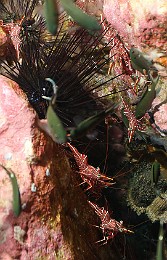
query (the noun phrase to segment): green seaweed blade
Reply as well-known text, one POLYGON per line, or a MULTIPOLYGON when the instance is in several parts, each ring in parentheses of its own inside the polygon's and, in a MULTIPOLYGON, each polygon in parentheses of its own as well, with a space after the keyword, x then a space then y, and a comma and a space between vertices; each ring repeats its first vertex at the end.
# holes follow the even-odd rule
POLYGON ((156 260, 164 260, 163 255, 163 246, 164 234, 163 227, 163 223, 161 220, 160 222, 159 235, 158 240, 156 254, 156 260))
POLYGON ((76 21, 79 25, 88 30, 95 31, 102 29, 100 25, 95 18, 85 13, 79 8, 76 6, 72 0, 60 0, 61 3, 67 13, 72 17, 74 21, 76 21))
POLYGON ((79 138, 86 134, 87 132, 93 128, 99 123, 103 120, 104 120, 106 116, 110 113, 112 114, 114 112, 114 108, 118 106, 116 105, 113 106, 105 111, 103 111, 88 118, 83 121, 74 129, 70 132, 70 137, 73 139, 79 138))
POLYGON ((14 172, 8 169, 4 166, 1 163, 0 166, 5 170, 8 175, 10 179, 12 184, 13 194, 13 209, 15 216, 19 216, 21 212, 21 202, 19 188, 17 180, 15 175, 14 172))
POLYGON ((44 9, 46 21, 47 26, 48 30, 52 35, 56 35, 57 31, 58 23, 58 14, 57 7, 55 1, 56 0, 45 0, 44 9))
POLYGON ((54 110, 51 104, 50 104, 47 111, 47 120, 48 126, 51 132, 51 134, 53 138, 55 141, 56 142, 62 144, 60 143, 65 143, 67 139, 66 134, 66 132, 61 121, 54 110))

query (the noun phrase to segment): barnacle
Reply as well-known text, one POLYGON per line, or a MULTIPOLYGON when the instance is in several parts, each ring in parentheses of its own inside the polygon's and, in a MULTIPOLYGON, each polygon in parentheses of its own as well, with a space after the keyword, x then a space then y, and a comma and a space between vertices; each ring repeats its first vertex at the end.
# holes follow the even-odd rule
POLYGON ((162 220, 163 222, 166 217, 166 194, 167 184, 165 179, 159 179, 157 183, 157 188, 158 194, 156 191, 155 187, 152 182, 151 179, 151 164, 146 162, 142 163, 142 167, 140 163, 140 167, 141 168, 137 167, 130 179, 128 193, 127 197, 128 203, 133 210, 139 215, 142 213, 146 213, 148 217, 149 217, 151 221, 162 220))
POLYGON ((128 196, 128 202, 131 207, 139 214, 146 210, 144 210, 153 200, 156 197, 153 186, 151 184, 150 172, 151 170, 151 165, 150 165, 145 162, 143 165, 143 167, 136 170, 133 176, 130 181, 129 185, 128 196))

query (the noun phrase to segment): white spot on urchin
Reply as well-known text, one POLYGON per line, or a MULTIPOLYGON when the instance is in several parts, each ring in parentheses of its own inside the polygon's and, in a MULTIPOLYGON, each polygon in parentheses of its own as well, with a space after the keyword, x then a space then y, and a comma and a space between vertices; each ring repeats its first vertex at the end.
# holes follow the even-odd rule
POLYGON ((32 183, 31 187, 31 191, 34 192, 36 192, 37 188, 36 189, 35 183, 32 183))

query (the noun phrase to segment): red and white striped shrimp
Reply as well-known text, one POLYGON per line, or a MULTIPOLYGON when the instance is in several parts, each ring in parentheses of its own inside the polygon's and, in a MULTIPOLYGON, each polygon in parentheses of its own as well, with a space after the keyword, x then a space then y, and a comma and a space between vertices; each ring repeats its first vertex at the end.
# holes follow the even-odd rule
POLYGON ((109 212, 103 207, 99 207, 95 204, 89 201, 88 201, 92 208, 94 208, 96 213, 100 218, 101 222, 101 224, 99 228, 101 228, 103 232, 103 239, 96 242, 96 243, 103 242, 105 242, 102 244, 105 244, 109 241, 107 240, 113 239, 115 235, 119 232, 128 233, 133 233, 133 231, 126 229, 123 225, 123 221, 121 221, 119 222, 114 219, 111 218, 109 212))
POLYGON ((68 146, 73 153, 75 160, 79 168, 79 172, 81 177, 83 181, 81 184, 87 183, 88 187, 86 190, 93 189, 96 187, 97 190, 107 187, 109 187, 115 183, 112 183, 110 182, 114 180, 102 174, 101 175, 100 168, 96 168, 88 164, 88 160, 87 155, 79 153, 77 149, 69 143, 67 143, 68 146))

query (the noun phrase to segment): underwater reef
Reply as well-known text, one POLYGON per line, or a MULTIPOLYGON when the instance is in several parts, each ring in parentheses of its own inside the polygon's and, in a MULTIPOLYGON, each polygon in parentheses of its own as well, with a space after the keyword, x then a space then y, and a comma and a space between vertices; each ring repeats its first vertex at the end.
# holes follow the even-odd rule
POLYGON ((158 260, 167 259, 167 242, 166 238, 167 216, 167 82, 166 25, 167 1, 101 0, 55 0, 47 1, 29 0, 2 1, 0 3, 0 87, 0 142, 1 146, 0 159, 0 259, 34 259, 62 260, 89 259, 134 259, 154 259, 158 260))

